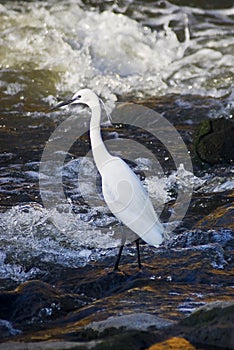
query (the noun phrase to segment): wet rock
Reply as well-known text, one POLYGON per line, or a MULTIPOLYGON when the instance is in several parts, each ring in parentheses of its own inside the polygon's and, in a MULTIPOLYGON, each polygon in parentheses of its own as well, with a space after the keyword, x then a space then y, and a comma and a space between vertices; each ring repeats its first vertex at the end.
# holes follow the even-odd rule
POLYGON ((157 344, 152 345, 149 349, 150 350, 167 350, 171 349, 176 350, 196 350, 196 349, 192 344, 191 346, 190 342, 183 338, 179 337, 174 337, 164 341, 157 344))
POLYGON ((202 228, 206 228, 208 229, 212 227, 213 228, 228 228, 234 230, 234 219, 233 221, 234 215, 234 206, 231 204, 227 204, 223 206, 218 208, 200 220, 196 223, 195 227, 202 228))
POLYGON ((76 295, 72 296, 60 293, 52 286, 44 282, 36 280, 34 280, 22 284, 13 291, 5 292, 0 293, 0 317, 21 325, 26 324, 41 323, 59 317, 68 312, 87 303, 85 300, 76 295))
POLYGON ((204 120, 200 125, 194 140, 194 147, 197 158, 199 162, 205 164, 209 165, 222 164, 232 164, 234 159, 234 140, 233 136, 234 132, 234 124, 232 121, 222 118, 218 119, 212 120, 204 120))
POLYGON ((122 286, 128 283, 130 279, 129 276, 124 273, 118 273, 112 272, 106 273, 106 271, 100 271, 97 277, 96 271, 90 271, 89 278, 85 274, 84 282, 79 280, 79 283, 75 283, 72 287, 72 291, 79 294, 84 294, 90 297, 95 298, 100 298, 111 295, 115 293, 120 290, 122 286))
POLYGON ((234 300, 232 301, 224 302, 217 302, 209 303, 202 307, 198 309, 188 317, 181 321, 179 325, 183 327, 186 326, 186 330, 185 332, 189 340, 197 344, 209 345, 210 346, 215 346, 227 349, 234 349, 234 300))
POLYGON ((158 329, 158 321, 166 320, 177 321, 190 314, 192 310, 212 300, 233 299, 233 260, 227 261, 227 257, 231 257, 230 247, 233 237, 231 230, 221 231, 204 231, 196 229, 176 236, 169 247, 152 248, 145 244, 141 245, 143 271, 138 272, 133 247, 125 247, 121 261, 121 268, 124 272, 114 272, 106 267, 112 266, 116 256, 108 256, 97 262, 93 262, 82 268, 58 268, 44 275, 46 282, 36 280, 27 282, 10 292, 0 292, 0 318, 13 322, 13 328, 20 329, 24 332, 9 339, 19 342, 29 342, 46 340, 79 342, 102 341, 96 345, 101 349, 111 349, 116 345, 116 349, 135 349, 146 348, 155 343, 163 341, 171 336, 179 336, 182 326, 172 335, 170 330, 175 329, 176 325, 158 329))

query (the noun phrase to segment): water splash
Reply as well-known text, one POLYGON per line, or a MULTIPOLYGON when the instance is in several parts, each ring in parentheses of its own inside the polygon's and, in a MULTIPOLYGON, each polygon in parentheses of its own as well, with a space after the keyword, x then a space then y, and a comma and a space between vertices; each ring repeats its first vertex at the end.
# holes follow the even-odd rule
POLYGON ((13 327, 12 323, 6 320, 2 319, 0 319, 0 323, 1 335, 2 337, 6 336, 7 337, 10 335, 14 335, 12 336, 18 335, 22 333, 22 331, 13 327))
POLYGON ((13 280, 22 281, 33 277, 42 272, 47 263, 55 264, 63 266, 76 267, 86 265, 88 261, 101 255, 111 247, 117 247, 119 244, 119 239, 114 237, 112 232, 109 228, 101 230, 79 219, 79 215, 67 211, 67 208, 60 208, 49 211, 35 203, 30 203, 16 206, 4 213, 0 213, 0 240, 1 244, 0 257, 0 278, 5 278, 9 277, 13 280))
MULTIPOLYGON (((173 5, 166 1, 164 8, 150 8, 150 16, 145 16, 146 10, 144 3, 135 8, 131 19, 124 14, 130 4, 126 4, 126 10, 109 7, 106 11, 101 12, 85 9, 77 3, 69 2, 53 2, 45 6, 44 2, 27 3, 19 7, 15 4, 8 3, 0 6, 0 25, 3 50, 0 56, 0 63, 2 70, 13 70, 24 76, 26 71, 45 71, 51 82, 43 81, 40 92, 48 90, 48 84, 52 95, 56 92, 51 88, 51 83, 59 93, 74 91, 83 87, 89 87, 110 101, 115 102, 116 95, 133 94, 139 97, 169 93, 188 93, 218 97, 231 93, 234 79, 233 68, 234 64, 232 52, 234 43, 231 29, 233 8, 228 10, 207 10, 173 5)), ((7 84, 2 79, 2 84, 5 94, 11 94, 24 93, 25 85, 32 84, 31 79, 32 74, 27 73, 27 77, 21 82, 7 84)))

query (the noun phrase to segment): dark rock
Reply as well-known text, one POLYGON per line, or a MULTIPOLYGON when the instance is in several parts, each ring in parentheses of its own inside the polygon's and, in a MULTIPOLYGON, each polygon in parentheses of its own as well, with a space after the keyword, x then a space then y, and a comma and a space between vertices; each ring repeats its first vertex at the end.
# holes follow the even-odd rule
POLYGON ((179 324, 182 327, 186 327, 185 333, 189 340, 194 343, 212 346, 220 347, 226 349, 234 349, 234 301, 230 301, 226 302, 225 301, 221 302, 215 302, 209 303, 202 307, 198 309, 188 317, 181 321, 179 324))
POLYGON ((234 208, 232 204, 227 204, 224 206, 220 207, 213 211, 209 214, 196 223, 195 227, 204 229, 204 228, 208 229, 212 227, 213 228, 228 228, 234 230, 234 219, 233 221, 234 215, 234 208))
POLYGON ((97 345, 96 344, 95 350, 111 350, 109 349, 116 350, 130 350, 145 349, 149 347, 152 343, 156 342, 158 337, 152 332, 132 331, 125 332, 121 331, 120 330, 119 334, 105 338, 105 340, 101 343, 97 345))
POLYGON ((234 124, 232 121, 222 118, 218 119, 212 120, 206 120, 201 123, 194 140, 194 149, 197 156, 198 161, 205 164, 209 165, 222 164, 232 164, 234 159, 234 124))
POLYGON ((187 327, 179 327, 176 334, 171 331, 177 327, 173 324, 165 328, 158 329, 157 320, 164 320, 177 321, 189 314, 196 308, 212 300, 229 300, 233 298, 233 264, 231 259, 232 251, 228 250, 232 243, 233 233, 229 230, 218 232, 197 229, 180 235, 176 235, 170 246, 157 248, 141 244, 142 258, 142 272, 137 272, 137 263, 133 256, 135 252, 132 246, 124 248, 121 266, 124 272, 115 272, 105 267, 113 265, 114 256, 108 256, 99 262, 93 262, 83 268, 60 268, 44 276, 46 282, 35 280, 24 283, 13 291, 0 292, 0 318, 11 321, 14 329, 21 329, 23 333, 8 338, 18 342, 27 342, 48 340, 53 341, 64 341, 90 343, 90 341, 102 341, 94 345, 102 349, 111 349, 116 342, 121 350, 127 343, 128 349, 137 349, 144 348, 178 334, 187 327), (114 327, 120 321, 119 325, 114 327))
POLYGON ((44 282, 36 280, 34 280, 22 284, 13 291, 5 292, 0 293, 0 317, 20 325, 27 324, 41 323, 61 316, 68 312, 87 303, 85 300, 76 295, 72 296, 70 295, 62 294, 52 286, 44 282))

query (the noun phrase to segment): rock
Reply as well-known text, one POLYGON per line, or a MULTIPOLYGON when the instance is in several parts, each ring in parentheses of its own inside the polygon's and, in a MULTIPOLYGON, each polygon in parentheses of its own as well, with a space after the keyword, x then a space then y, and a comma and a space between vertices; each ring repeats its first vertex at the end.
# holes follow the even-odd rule
POLYGON ((151 350, 167 350, 171 349, 176 350, 196 350, 196 348, 190 344, 190 342, 183 338, 178 337, 174 337, 162 342, 153 345, 148 349, 151 350))
POLYGON ((232 164, 234 159, 234 140, 233 136, 234 132, 234 123, 231 121, 224 118, 212 120, 204 120, 200 125, 197 133, 194 140, 194 150, 197 156, 198 162, 209 165, 224 164, 232 164))
POLYGON ((32 280, 24 283, 12 291, 0 292, 0 318, 2 318, 21 326, 25 324, 41 323, 47 320, 55 319, 62 316, 66 313, 78 307, 85 305, 87 301, 85 301, 77 295, 72 296, 68 294, 61 294, 58 290, 47 283, 37 280, 32 280))
POLYGON ((105 320, 97 322, 93 322, 87 325, 85 329, 91 329, 99 333, 102 333, 108 329, 113 328, 118 329, 133 330, 146 331, 150 328, 159 329, 165 328, 170 326, 175 322, 165 319, 161 318, 151 314, 145 313, 135 313, 131 314, 128 314, 121 316, 110 317, 105 320))
POLYGON ((213 211, 209 214, 196 223, 195 227, 200 228, 206 228, 208 229, 212 227, 213 228, 228 228, 234 230, 234 219, 233 221, 234 213, 234 208, 232 204, 227 204, 224 206, 220 207, 213 211))
POLYGON ((215 302, 209 303, 201 307, 194 312, 188 317, 183 320, 179 323, 179 326, 186 327, 185 333, 187 338, 192 342, 198 344, 213 346, 219 347, 227 349, 234 349, 234 301, 229 301, 215 302))
POLYGON ((119 329, 118 334, 106 336, 103 340, 104 341, 95 346, 95 350, 130 350, 134 350, 147 349, 150 345, 155 343, 156 342, 161 340, 158 335, 156 335, 152 332, 133 331, 129 331, 125 332, 124 330, 119 329))
MULTIPOLYGON (((180 235, 175 239, 174 244, 168 249, 162 247, 158 249, 142 245, 141 247, 144 258, 143 268, 141 272, 136 271, 136 264, 132 264, 133 256, 122 255, 122 266, 125 273, 109 271, 105 266, 113 266, 113 257, 107 256, 103 261, 95 262, 85 267, 73 269, 63 268, 52 275, 45 276, 49 283, 35 280, 24 283, 14 290, 0 292, 0 317, 11 322, 14 329, 22 329, 22 333, 13 337, 5 338, 0 341, 28 342, 49 340, 55 342, 59 341, 83 342, 83 347, 91 341, 102 341, 95 345, 95 350, 113 349, 146 349, 153 344, 175 336, 181 336, 187 339, 193 328, 186 326, 178 326, 174 323, 170 326, 167 320, 180 320, 196 308, 211 300, 232 300, 233 294, 232 260, 227 261, 227 256, 231 257, 232 253, 229 249, 224 257, 226 246, 229 247, 234 236, 230 232, 223 235, 216 232, 202 232, 199 230, 180 235)), ((136 252, 130 247, 126 247, 132 253, 136 252)))
POLYGON ((42 341, 44 342, 28 342, 30 343, 22 342, 18 343, 14 342, 12 342, 0 344, 0 350, 81 350, 94 349, 95 345, 99 343, 99 341, 92 341, 88 342, 85 344, 82 342, 68 342, 64 341, 58 342, 42 341))

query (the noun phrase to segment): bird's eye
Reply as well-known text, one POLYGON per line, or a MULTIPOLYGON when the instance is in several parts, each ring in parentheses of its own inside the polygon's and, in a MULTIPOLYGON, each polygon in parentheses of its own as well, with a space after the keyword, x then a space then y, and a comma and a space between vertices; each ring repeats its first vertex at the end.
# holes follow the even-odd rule
POLYGON ((79 95, 76 97, 80 99, 81 97, 81 95, 79 95))

